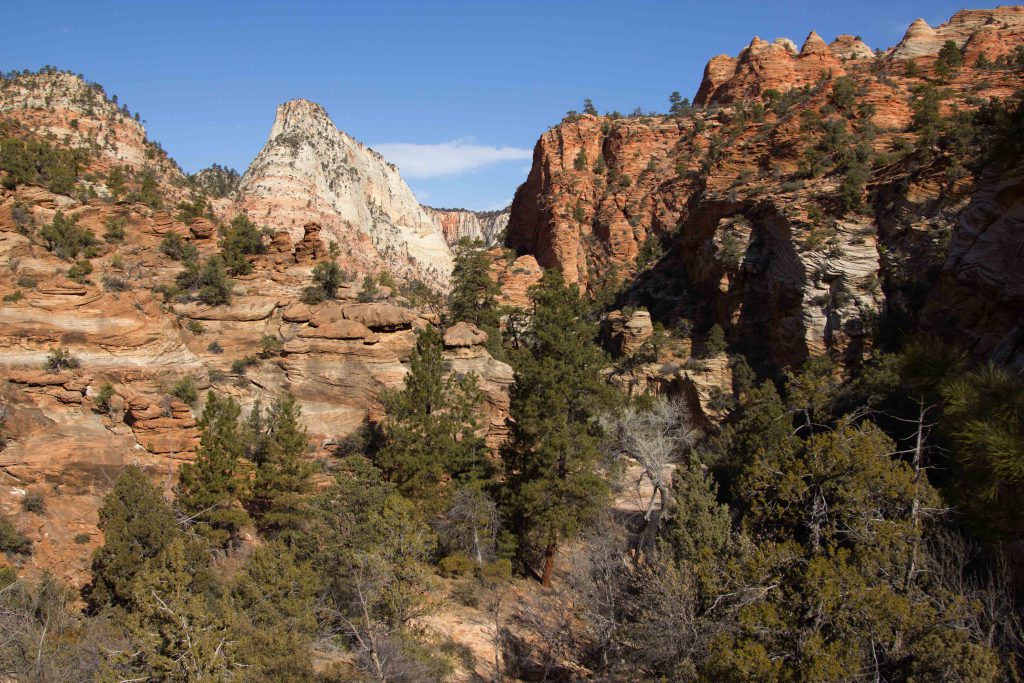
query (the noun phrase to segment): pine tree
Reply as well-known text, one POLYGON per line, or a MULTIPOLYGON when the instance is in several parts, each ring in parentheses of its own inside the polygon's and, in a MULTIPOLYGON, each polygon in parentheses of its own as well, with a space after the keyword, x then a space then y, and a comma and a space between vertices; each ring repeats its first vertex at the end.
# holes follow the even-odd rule
POLYGON ((516 378, 511 397, 512 437, 505 450, 507 507, 523 551, 539 548, 544 555, 543 583, 550 584, 554 557, 560 542, 578 532, 607 498, 607 485, 597 471, 600 435, 596 417, 614 403, 614 395, 599 373, 607 359, 594 342, 597 326, 587 319, 588 307, 575 285, 565 283, 558 272, 551 269, 531 291, 533 304, 532 333, 525 350, 517 355, 516 378))
POLYGON ((299 421, 301 410, 293 395, 288 392, 274 402, 265 419, 265 452, 257 463, 256 474, 249 508, 262 532, 288 540, 302 525, 308 514, 308 495, 312 488, 311 478, 316 466, 304 457, 307 451, 308 439, 306 429, 299 421))
POLYGON ((84 591, 91 610, 114 606, 125 606, 130 604, 132 597, 132 583, 137 573, 144 567, 146 562, 157 555, 179 534, 172 508, 142 470, 131 464, 121 473, 112 490, 105 498, 99 512, 99 528, 104 534, 104 544, 94 552, 92 563, 92 582, 84 591))
POLYGON ((231 613, 234 617, 238 657, 246 662, 246 679, 256 681, 307 681, 313 679, 311 658, 312 640, 317 625, 313 608, 318 581, 308 564, 298 562, 291 550, 279 542, 272 542, 256 549, 250 557, 245 569, 236 576, 230 587, 231 613))
POLYGON ((488 332, 499 327, 501 315, 497 303, 497 297, 501 291, 496 281, 490 277, 490 258, 485 250, 474 245, 460 242, 457 248, 452 276, 452 290, 448 300, 448 318, 452 323, 462 321, 472 323, 488 332))
POLYGON ((98 677, 102 681, 147 680, 182 681, 212 680, 223 681, 235 679, 242 672, 241 663, 235 653, 235 638, 229 627, 230 610, 224 602, 211 600, 201 582, 196 580, 203 575, 196 563, 208 557, 202 549, 180 537, 171 541, 158 556, 141 568, 133 580, 131 596, 133 608, 127 619, 127 629, 134 645, 126 651, 109 653, 108 669, 98 677))
POLYGON ((200 444, 194 462, 182 464, 178 488, 178 502, 182 509, 190 516, 194 530, 215 546, 223 547, 230 539, 236 536, 241 528, 251 521, 241 504, 246 496, 247 475, 242 460, 245 446, 239 424, 240 406, 230 397, 220 398, 210 391, 199 423, 202 429, 200 444))
POLYGON ((441 341, 436 328, 428 327, 419 333, 410 361, 410 369, 402 392, 386 392, 382 398, 388 418, 380 433, 380 445, 375 457, 376 463, 403 494, 421 501, 433 512, 444 504, 439 486, 446 478, 461 484, 483 475, 486 447, 481 438, 475 435, 479 427, 477 416, 482 399, 474 375, 445 378, 441 341))

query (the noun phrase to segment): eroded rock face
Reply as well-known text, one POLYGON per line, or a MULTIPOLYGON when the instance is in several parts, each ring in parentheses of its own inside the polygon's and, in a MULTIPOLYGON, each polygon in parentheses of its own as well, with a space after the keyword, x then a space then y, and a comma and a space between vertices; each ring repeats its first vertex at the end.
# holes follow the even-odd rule
MULTIPOLYGON (((828 73, 836 76, 844 74, 843 63, 818 34, 812 31, 797 54, 792 48, 792 42, 784 38, 770 43, 755 37, 746 49, 735 60, 726 56, 715 57, 707 66, 704 79, 694 99, 694 103, 701 106, 712 104, 725 104, 758 96, 771 89, 782 92, 792 88, 812 84, 828 73)), ((845 56, 849 50, 837 46, 837 52, 845 56)))
POLYGON ((972 63, 983 50, 990 59, 1012 53, 1016 45, 1024 41, 1024 6, 1001 6, 994 9, 960 10, 947 22, 933 28, 923 19, 918 19, 911 24, 901 41, 892 52, 891 60, 903 60, 937 56, 944 43, 951 40, 966 51, 965 57, 972 63))
POLYGON ((440 209, 424 206, 427 212, 439 225, 448 244, 453 246, 462 239, 481 242, 486 246, 495 245, 508 224, 509 212, 508 208, 498 211, 479 212, 460 209, 440 209))
POLYGON ((294 100, 280 106, 268 141, 240 180, 238 206, 247 210, 257 222, 272 221, 276 227, 287 230, 295 243, 306 236, 304 225, 315 224, 321 228, 320 239, 337 241, 348 267, 364 273, 375 273, 383 266, 395 274, 413 276, 442 287, 446 286, 452 265, 451 254, 438 223, 421 207, 395 167, 373 151, 337 129, 322 107, 306 100, 294 100))
MULTIPOLYGON (((684 318, 704 329, 717 322, 731 341, 745 341, 747 357, 771 369, 801 363, 809 356, 824 353, 852 362, 871 351, 877 321, 884 316, 946 336, 976 348, 980 357, 998 348, 1001 358, 1016 359, 1022 353, 1006 311, 1019 309, 1015 276, 1023 269, 1014 226, 1016 208, 1013 179, 965 178, 944 186, 945 162, 939 160, 922 169, 909 157, 876 169, 858 211, 843 210, 836 198, 845 174, 835 169, 810 177, 800 168, 821 133, 802 125, 801 116, 831 118, 855 134, 870 123, 879 133, 870 142, 877 154, 917 142, 910 132, 912 90, 922 79, 908 77, 901 59, 874 56, 858 39, 842 35, 829 45, 812 33, 798 53, 782 42, 755 41, 738 58, 716 57, 708 64, 698 101, 718 105, 672 117, 571 117, 539 138, 530 175, 513 200, 506 245, 521 257, 533 256, 541 267, 560 269, 566 278, 599 293, 611 281, 632 280, 629 303, 646 306, 666 326, 684 318), (839 75, 849 76, 861 102, 871 106, 865 114, 827 113, 834 104, 831 91, 839 75), (804 86, 778 108, 763 93, 804 86)), ((965 46, 986 44, 990 59, 1024 45, 1019 7, 961 13, 935 30, 944 38, 959 36, 965 46)), ((969 109, 987 97, 1007 98, 1023 85, 1010 70, 975 70, 971 56, 948 84, 947 108, 969 109)), ((920 77, 930 78, 934 60, 921 59, 920 77)), ((500 282, 509 264, 494 264, 500 282)))

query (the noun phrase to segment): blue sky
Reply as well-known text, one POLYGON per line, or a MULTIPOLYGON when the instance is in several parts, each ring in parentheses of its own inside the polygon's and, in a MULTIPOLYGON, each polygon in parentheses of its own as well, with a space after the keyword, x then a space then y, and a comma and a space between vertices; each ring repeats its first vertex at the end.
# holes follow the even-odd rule
POLYGON ((860 34, 873 48, 896 44, 911 21, 920 16, 935 25, 962 7, 983 7, 997 4, 939 0, 740 2, 561 1, 521 0, 514 2, 429 1, 294 2, 54 2, 10 0, 4 6, 5 37, 0 42, 0 69, 35 69, 49 63, 98 81, 146 120, 148 131, 191 173, 215 162, 243 170, 265 142, 278 103, 301 96, 324 104, 337 126, 395 160, 422 203, 490 210, 504 205, 527 175, 532 147, 540 134, 589 96, 600 110, 665 109, 668 94, 675 89, 692 98, 708 57, 722 53, 736 54, 756 34, 767 40, 786 35, 799 44, 812 28, 830 42, 838 33, 860 34))

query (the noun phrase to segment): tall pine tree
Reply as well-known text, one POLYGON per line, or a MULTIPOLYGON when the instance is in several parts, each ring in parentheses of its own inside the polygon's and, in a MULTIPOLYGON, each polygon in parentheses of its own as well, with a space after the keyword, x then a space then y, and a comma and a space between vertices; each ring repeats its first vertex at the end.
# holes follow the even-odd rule
POLYGON ((447 479, 461 484, 480 477, 484 471, 486 448, 482 439, 475 434, 479 427, 477 416, 483 398, 473 375, 445 378, 441 341, 436 328, 428 327, 418 334, 404 388, 401 392, 387 392, 382 398, 388 417, 381 431, 380 446, 375 458, 376 463, 404 495, 430 504, 431 510, 442 502, 438 486, 447 479))
POLYGON ((488 348, 493 356, 501 358, 504 354, 501 342, 502 338, 500 325, 502 312, 496 298, 501 292, 499 285, 490 275, 491 260, 486 250, 474 243, 461 241, 457 246, 452 277, 452 290, 448 298, 448 322, 470 322, 488 334, 488 348))
POLYGON ((131 603, 133 579, 147 562, 158 555, 179 533, 172 508, 142 470, 131 464, 123 470, 110 493, 105 497, 99 512, 99 528, 104 534, 104 544, 94 552, 92 563, 92 583, 83 591, 90 607, 93 611, 112 606, 125 607, 131 603))
POLYGON ((250 424, 261 424, 264 430, 258 455, 255 480, 250 501, 250 509, 261 531, 288 541, 303 524, 308 515, 308 495, 312 489, 311 477, 315 469, 315 464, 306 459, 308 436, 305 428, 299 421, 301 410, 293 395, 287 393, 275 401, 262 420, 250 420, 250 424))
POLYGON ((210 391, 199 423, 203 431, 195 460, 181 466, 178 490, 178 504, 191 518, 194 530, 216 546, 222 547, 251 520, 242 505, 247 493, 247 476, 242 459, 245 451, 245 443, 239 425, 240 406, 230 397, 220 398, 210 391))
POLYGON ((533 303, 532 331, 523 351, 516 355, 516 378, 511 397, 512 438, 503 452, 507 471, 506 504, 523 552, 542 551, 544 562, 542 581, 550 585, 555 555, 560 543, 578 532, 607 499, 607 484, 597 471, 600 433, 596 417, 615 403, 614 393, 599 374, 607 359, 594 342, 597 332, 595 323, 588 319, 588 306, 575 285, 565 283, 558 271, 547 271, 540 284, 530 290, 533 303))

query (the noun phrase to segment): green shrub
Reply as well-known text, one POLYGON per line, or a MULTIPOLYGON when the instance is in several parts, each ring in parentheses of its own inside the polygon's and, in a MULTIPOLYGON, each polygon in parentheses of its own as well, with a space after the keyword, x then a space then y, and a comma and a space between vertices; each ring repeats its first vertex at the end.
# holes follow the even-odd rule
POLYGON ((0 512, 0 551, 8 553, 27 554, 31 553, 32 542, 14 526, 13 522, 5 515, 0 512))
POLYGON ((326 295, 322 287, 318 285, 304 287, 300 295, 300 301, 305 304, 310 305, 315 305, 321 303, 326 299, 326 295))
POLYGON ((86 533, 79 533, 74 536, 74 542, 81 545, 88 544, 91 540, 90 534, 86 533))
POLYGON ((278 355, 280 354, 283 348, 283 343, 278 337, 270 335, 264 335, 261 340, 261 355, 265 358, 278 355))
POLYGON ((69 260, 76 258, 79 254, 96 245, 97 241, 92 232, 77 225, 78 216, 67 217, 58 209, 51 223, 43 227, 40 234, 44 241, 47 249, 62 259, 69 260))
POLYGON ((76 262, 67 272, 67 277, 73 281, 81 284, 86 282, 88 277, 93 271, 93 266, 89 260, 84 259, 76 262))
POLYGON ((207 351, 211 353, 218 354, 223 353, 224 349, 216 340, 210 343, 207 348, 207 351))
POLYGON ((65 370, 78 368, 80 365, 79 361, 67 349, 60 347, 51 347, 46 361, 44 365, 44 369, 52 373, 59 372, 65 370))
POLYGON ((19 288, 10 294, 4 295, 3 300, 4 303, 13 303, 21 300, 25 297, 19 288))
POLYGON ((97 408, 101 412, 106 413, 110 412, 112 399, 115 393, 113 385, 108 382, 101 386, 94 401, 97 408))
POLYGON ((57 148, 45 141, 13 137, 0 138, 0 170, 7 171, 2 183, 8 189, 13 189, 20 184, 40 185, 57 194, 72 195, 82 164, 88 160, 88 153, 83 150, 70 150, 57 148))
POLYGON ((464 553, 453 553, 442 558, 438 563, 438 567, 442 574, 450 577, 463 576, 472 573, 476 565, 470 557, 464 553))
POLYGON ((185 262, 195 261, 198 257, 198 251, 195 245, 188 242, 177 233, 173 232, 169 232, 164 237, 160 246, 160 251, 174 261, 185 262))
POLYGON ((21 506, 24 511, 35 514, 44 514, 46 506, 45 501, 41 493, 33 491, 30 491, 21 499, 21 506))
POLYGON ((131 288, 130 284, 124 279, 113 275, 103 275, 101 280, 104 290, 110 292, 120 292, 129 291, 131 288))
POLYGON ((237 375, 244 375, 249 367, 258 365, 259 359, 255 356, 250 355, 233 361, 231 367, 231 372, 237 375))
POLYGON ((137 176, 138 187, 127 195, 128 201, 141 203, 146 205, 153 209, 159 209, 163 206, 163 201, 160 195, 157 179, 152 171, 147 169, 137 176))
POLYGON ((705 337, 703 358, 712 358, 720 355, 725 352, 726 348, 725 334, 723 329, 718 323, 714 323, 711 327, 705 337))
POLYGON ((482 588, 479 581, 474 577, 469 577, 456 582, 451 591, 451 596, 454 601, 464 606, 472 608, 478 607, 481 598, 482 588))
POLYGON ((192 334, 199 335, 203 334, 205 332, 205 328, 201 322, 197 320, 190 320, 186 327, 192 334))
POLYGON ((366 275, 363 281, 361 290, 357 296, 357 301, 362 302, 371 302, 376 300, 380 294, 377 286, 377 282, 373 275, 366 275))
POLYGON ((106 220, 104 225, 105 229, 103 238, 109 243, 113 243, 122 242, 125 237, 125 228, 127 221, 124 217, 112 216, 106 220))
POLYGON ((337 291, 342 282, 342 272, 338 265, 332 261, 326 261, 317 264, 312 271, 312 277, 314 284, 320 288, 326 298, 335 299, 337 294, 337 291))
POLYGON ((220 241, 221 254, 227 269, 233 275, 247 274, 252 271, 252 266, 245 257, 249 255, 265 253, 261 232, 245 213, 234 216, 220 241))
POLYGON ((190 377, 186 377, 178 380, 171 388, 169 392, 170 395, 177 398, 187 404, 194 405, 198 398, 198 394, 194 380, 190 377))
POLYGON ((37 285, 37 283, 35 279, 29 276, 19 276, 16 281, 16 285, 20 288, 35 289, 37 285))
POLYGON ((212 256, 204 261, 201 266, 195 261, 186 262, 184 270, 176 276, 176 285, 180 290, 188 293, 201 302, 211 306, 222 305, 230 302, 233 286, 228 278, 223 260, 218 256, 212 256))

